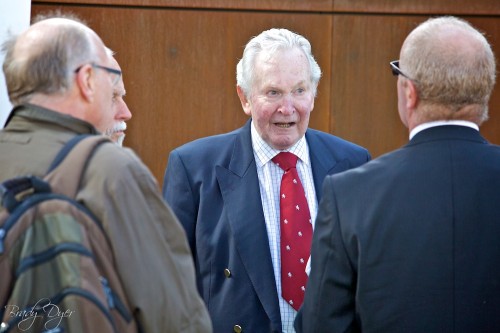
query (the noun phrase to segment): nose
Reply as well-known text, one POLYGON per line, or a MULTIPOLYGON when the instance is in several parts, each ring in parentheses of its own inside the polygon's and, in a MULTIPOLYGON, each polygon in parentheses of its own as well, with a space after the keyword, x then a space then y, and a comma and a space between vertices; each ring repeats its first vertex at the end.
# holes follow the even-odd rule
POLYGON ((117 118, 120 120, 127 121, 131 119, 132 117, 131 111, 130 110, 124 100, 121 100, 121 104, 119 108, 119 113, 118 111, 117 118))
POLYGON ((293 98, 291 94, 285 94, 283 97, 279 108, 278 111, 285 115, 289 115, 293 114, 295 110, 293 98))

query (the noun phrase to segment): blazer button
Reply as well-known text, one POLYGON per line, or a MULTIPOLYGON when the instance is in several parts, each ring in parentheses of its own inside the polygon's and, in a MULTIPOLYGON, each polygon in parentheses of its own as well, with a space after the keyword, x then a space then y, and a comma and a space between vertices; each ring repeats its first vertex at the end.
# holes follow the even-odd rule
MULTIPOLYGON (((230 278, 231 276, 231 271, 227 268, 225 269, 224 270, 224 274, 226 278, 230 278)), ((240 327, 237 325, 236 325, 235 328, 236 329, 236 326, 237 326, 240 327)), ((240 330, 239 332, 241 332, 240 330)))
POLYGON ((233 329, 235 333, 239 333, 243 332, 243 330, 241 326, 239 325, 234 325, 233 329))

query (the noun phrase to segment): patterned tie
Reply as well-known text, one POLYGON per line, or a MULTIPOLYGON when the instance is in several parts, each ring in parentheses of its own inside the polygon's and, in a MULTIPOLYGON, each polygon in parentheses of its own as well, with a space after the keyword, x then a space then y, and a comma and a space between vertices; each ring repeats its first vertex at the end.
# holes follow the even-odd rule
POLYGON ((309 209, 305 195, 304 189, 299 178, 296 167, 298 157, 292 153, 286 152, 281 152, 271 160, 284 170, 284 172, 281 182, 280 195, 280 200, 281 268, 282 296, 295 310, 298 310, 303 301, 307 277, 305 270, 310 251, 312 235, 312 230, 311 219, 309 209))

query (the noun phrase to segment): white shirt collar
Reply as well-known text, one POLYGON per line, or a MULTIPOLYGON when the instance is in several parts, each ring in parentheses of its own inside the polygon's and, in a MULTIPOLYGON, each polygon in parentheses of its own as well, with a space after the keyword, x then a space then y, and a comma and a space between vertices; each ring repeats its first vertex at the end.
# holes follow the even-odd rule
POLYGON ((448 125, 453 125, 464 126, 472 128, 478 131, 479 131, 479 129, 478 125, 472 122, 463 120, 442 120, 438 121, 434 121, 421 124, 415 127, 410 133, 409 138, 410 140, 418 133, 424 130, 432 127, 448 125))

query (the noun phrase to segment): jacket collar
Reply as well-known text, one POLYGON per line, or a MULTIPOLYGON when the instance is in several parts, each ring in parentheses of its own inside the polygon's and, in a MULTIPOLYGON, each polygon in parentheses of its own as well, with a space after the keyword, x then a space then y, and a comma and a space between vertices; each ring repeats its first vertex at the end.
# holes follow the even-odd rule
POLYGON ((466 140, 475 141, 483 143, 487 143, 487 140, 481 136, 481 134, 475 129, 470 127, 454 125, 444 125, 442 126, 437 126, 425 129, 417 133, 410 141, 407 146, 409 146, 426 142, 430 141, 455 139, 456 140, 466 140))
POLYGON ((83 120, 39 106, 32 104, 22 104, 13 108, 6 121, 5 127, 10 124, 14 125, 16 117, 27 118, 38 121, 52 123, 62 127, 64 127, 74 132, 85 134, 87 133, 92 134, 98 134, 98 132, 93 125, 83 120))

